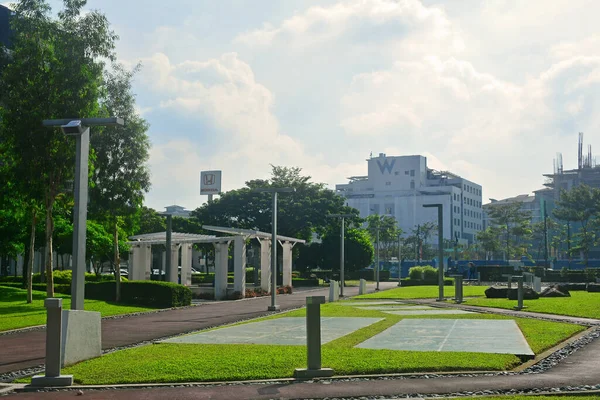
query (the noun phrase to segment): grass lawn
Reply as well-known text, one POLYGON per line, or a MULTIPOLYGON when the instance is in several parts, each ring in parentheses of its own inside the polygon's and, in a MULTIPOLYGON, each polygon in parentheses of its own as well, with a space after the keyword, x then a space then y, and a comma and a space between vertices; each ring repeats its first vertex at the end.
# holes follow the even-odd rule
MULTIPOLYGON (((33 291, 33 301, 30 305, 26 303, 27 290, 12 287, 0 286, 0 331, 15 329, 45 324, 46 322, 46 311, 44 307, 44 300, 46 297, 46 292, 38 291, 33 291)), ((135 306, 130 306, 97 300, 90 300, 86 299, 84 303, 85 310, 90 311, 99 311, 103 317, 107 316, 131 313, 151 310, 154 308, 135 306)), ((55 294, 55 297, 63 298, 63 308, 66 309, 70 308, 70 295, 55 294)))
MULTIPOLYGON (((525 310, 526 311, 581 317, 593 318, 600 319, 600 293, 590 293, 582 291, 570 291, 571 297, 553 298, 540 298, 536 300, 524 300, 525 310)), ((517 300, 499 299, 489 299, 484 297, 480 298, 465 299, 465 304, 477 306, 511 309, 517 304, 517 300)))
POLYGON ((482 399, 489 400, 589 400, 596 399, 596 400, 600 398, 598 395, 591 395, 563 396, 535 396, 531 395, 525 396, 526 395, 518 396, 519 395, 511 396, 506 396, 482 397, 482 399))
MULTIPOLYGON (((260 345, 233 345, 177 344, 168 343, 148 345, 112 353, 63 369, 64 374, 73 374, 78 384, 103 384, 161 382, 214 381, 283 378, 293 377, 294 368, 306 368, 306 346, 260 345)), ((321 307, 321 316, 377 317, 383 320, 323 345, 322 350, 322 366, 334 368, 336 375, 353 374, 376 374, 432 371, 508 370, 517 366, 522 362, 518 357, 508 354, 499 354, 459 352, 425 352, 361 349, 352 347, 402 320, 402 316, 383 313, 375 310, 364 310, 329 302, 321 307)), ((584 329, 580 326, 569 324, 517 318, 517 322, 534 352, 538 354, 584 329)), ((435 318, 465 318, 500 319, 505 317, 484 314, 470 315, 435 316, 435 318)), ((304 317, 305 309, 298 310, 262 319, 286 317, 304 317)))
MULTIPOLYGON (((393 289, 381 291, 374 293, 353 297, 356 299, 407 299, 430 298, 438 298, 438 285, 434 286, 414 286, 400 287, 393 289)), ((484 296, 484 291, 489 286, 463 286, 463 297, 476 296, 484 296)), ((444 297, 454 297, 455 293, 454 286, 444 286, 444 297)))

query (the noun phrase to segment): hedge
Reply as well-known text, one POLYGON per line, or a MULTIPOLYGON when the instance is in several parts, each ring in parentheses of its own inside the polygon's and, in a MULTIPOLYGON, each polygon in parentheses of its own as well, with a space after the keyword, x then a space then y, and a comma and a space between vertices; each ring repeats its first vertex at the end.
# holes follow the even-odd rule
MULTIPOLYGON (((400 286, 404 287, 407 286, 421 286, 425 285, 429 286, 433 285, 437 286, 438 285, 438 281, 437 279, 433 280, 413 280, 409 278, 404 278, 400 280, 400 286)), ((451 286, 454 284, 454 280, 450 279, 444 279, 444 286, 451 286)))
MULTIPOLYGON (((184 286, 168 282, 146 281, 130 281, 121 283, 121 302, 126 304, 146 306, 161 308, 169 308, 173 307, 186 306, 191 304, 192 294, 191 290, 184 286)), ((85 285, 85 298, 90 299, 106 301, 114 301, 116 290, 116 281, 110 282, 87 282, 85 285)), ((63 284, 54 284, 54 292, 69 295, 71 294, 71 285, 63 284)), ((36 283, 32 283, 32 289, 39 291, 46 291, 46 284, 36 283)), ((6 283, 0 283, 0 286, 22 287, 20 284, 8 282, 6 283)))
MULTIPOLYGON (((186 306, 191 304, 192 294, 191 290, 184 286, 169 282, 151 281, 129 281, 121 283, 121 302, 131 304, 162 308, 186 306)), ((85 284, 85 290, 86 298, 108 301, 114 300, 116 282, 106 282, 90 283, 85 284)))
POLYGON ((319 286, 319 279, 317 278, 311 278, 307 279, 299 278, 293 278, 292 281, 292 286, 295 287, 310 287, 319 286))

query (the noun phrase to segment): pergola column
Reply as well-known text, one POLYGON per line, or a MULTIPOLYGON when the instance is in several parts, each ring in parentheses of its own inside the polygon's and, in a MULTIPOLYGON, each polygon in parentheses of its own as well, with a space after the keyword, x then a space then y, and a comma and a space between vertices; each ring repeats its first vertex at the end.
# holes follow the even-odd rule
POLYGON ((242 298, 245 297, 246 283, 246 244, 244 236, 236 236, 234 240, 234 290, 240 293, 242 298))
POLYGON ((166 271, 167 275, 167 281, 174 283, 179 283, 178 275, 179 257, 179 252, 180 244, 172 244, 170 254, 166 255, 171 257, 171 271, 166 271))
POLYGON ((129 280, 141 280, 140 275, 140 271, 143 271, 143 261, 142 256, 143 250, 141 245, 133 245, 130 250, 129 261, 128 276, 129 280))
POLYGON ((271 267, 270 263, 271 253, 271 241, 267 239, 260 239, 261 251, 260 261, 261 269, 261 289, 267 292, 271 292, 271 267))
POLYGON ((282 256, 283 260, 282 267, 283 279, 283 283, 282 281, 283 286, 292 286, 292 252, 293 244, 287 241, 280 243, 283 249, 282 256))
POLYGON ((181 245, 181 284, 187 286, 191 286, 191 274, 192 252, 192 244, 185 243, 181 245))
POLYGON ((227 283, 228 261, 228 252, 229 242, 223 242, 219 243, 214 243, 215 253, 215 275, 214 292, 216 300, 221 300, 227 298, 227 283))

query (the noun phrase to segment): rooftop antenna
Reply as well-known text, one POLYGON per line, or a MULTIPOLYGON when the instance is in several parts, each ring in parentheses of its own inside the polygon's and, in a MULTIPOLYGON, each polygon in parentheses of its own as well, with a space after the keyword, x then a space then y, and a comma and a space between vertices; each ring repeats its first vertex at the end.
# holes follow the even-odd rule
POLYGON ((588 146, 588 150, 587 163, 587 167, 592 167, 592 148, 591 144, 589 145, 588 146))
POLYGON ((558 174, 563 174, 564 169, 563 166, 563 160, 562 153, 559 152, 557 155, 557 160, 558 160, 557 164, 558 174))

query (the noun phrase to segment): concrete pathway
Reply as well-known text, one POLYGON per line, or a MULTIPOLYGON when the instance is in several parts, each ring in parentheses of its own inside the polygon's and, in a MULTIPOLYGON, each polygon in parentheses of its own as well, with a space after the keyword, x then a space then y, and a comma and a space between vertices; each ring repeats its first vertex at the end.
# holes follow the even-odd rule
MULTIPOLYGON (((215 302, 207 302, 200 305, 172 310, 106 319, 102 319, 102 348, 107 349, 135 344, 244 320, 272 314, 266 310, 271 301, 270 296, 235 301, 215 302)), ((0 335, 0 374, 37 366, 44 364, 45 350, 45 328, 33 331, 17 331, 12 334, 0 335)), ((316 295, 328 296, 329 288, 308 290, 302 288, 289 295, 277 295, 277 302, 283 311, 304 306, 306 297, 316 295)), ((358 293, 358 287, 346 287, 345 295, 355 297, 358 293)), ((379 287, 383 290, 396 287, 396 282, 381 282, 379 287)), ((375 284, 368 284, 367 291, 374 292, 375 284)))

